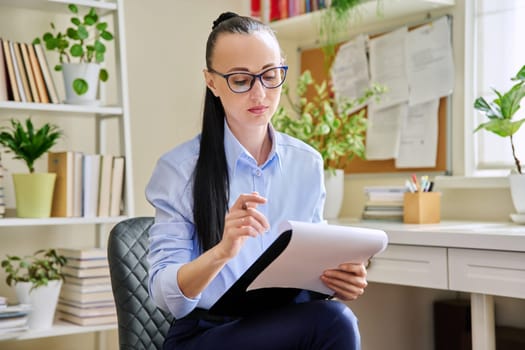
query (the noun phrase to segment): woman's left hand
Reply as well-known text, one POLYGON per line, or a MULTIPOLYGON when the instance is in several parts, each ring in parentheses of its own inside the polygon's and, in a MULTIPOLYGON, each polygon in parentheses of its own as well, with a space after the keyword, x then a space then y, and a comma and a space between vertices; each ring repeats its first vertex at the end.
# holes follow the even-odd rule
POLYGON ((355 300, 364 293, 364 290, 367 286, 366 278, 367 274, 366 268, 364 264, 344 263, 339 265, 337 269, 330 269, 325 271, 321 277, 326 286, 334 291, 337 298, 346 301, 355 300))

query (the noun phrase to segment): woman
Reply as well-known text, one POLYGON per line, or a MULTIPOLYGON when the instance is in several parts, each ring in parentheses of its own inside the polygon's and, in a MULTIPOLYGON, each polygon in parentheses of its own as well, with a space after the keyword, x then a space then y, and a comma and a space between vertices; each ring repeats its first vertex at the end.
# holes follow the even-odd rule
MULTIPOLYGON (((257 313, 243 318, 215 317, 206 312, 276 238, 278 223, 283 220, 321 222, 325 195, 323 183, 323 162, 318 152, 300 141, 274 131, 270 121, 278 105, 287 70, 277 40, 269 27, 253 19, 226 12, 215 21, 207 42, 204 76, 207 85, 201 135, 167 152, 159 160, 146 190, 147 198, 156 210, 156 220, 150 231, 149 261, 150 265, 150 295, 159 307, 172 313, 175 319, 165 342, 165 349, 354 349, 360 348, 357 322, 351 311, 341 302, 323 300, 306 300, 304 295, 286 307, 257 313)), ((336 269, 328 270, 320 277, 340 300, 353 300, 362 294, 366 284, 366 270, 363 265, 342 264, 336 269)))

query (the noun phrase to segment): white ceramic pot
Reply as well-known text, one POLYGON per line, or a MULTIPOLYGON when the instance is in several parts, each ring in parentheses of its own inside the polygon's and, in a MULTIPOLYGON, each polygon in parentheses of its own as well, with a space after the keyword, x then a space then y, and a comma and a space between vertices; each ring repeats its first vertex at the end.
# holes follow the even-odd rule
POLYGON ((66 98, 65 103, 73 104, 92 105, 98 104, 97 98, 99 73, 101 68, 99 64, 93 63, 67 63, 62 64, 66 98), (73 82, 78 78, 86 80, 88 87, 88 91, 82 95, 78 95, 73 89, 73 82))
POLYGON ((509 182, 511 195, 513 203, 516 213, 525 215, 525 174, 510 174, 509 177, 509 182))
POLYGON ((339 217, 340 212, 342 205, 344 193, 344 170, 340 169, 336 169, 334 173, 330 171, 325 171, 325 176, 326 198, 324 212, 324 219, 328 220, 331 219, 335 219, 339 217))
POLYGON ((52 326, 59 295, 62 284, 62 280, 52 280, 54 281, 49 281, 47 286, 42 286, 37 288, 31 289, 33 283, 27 282, 18 282, 15 286, 15 290, 19 303, 31 305, 31 311, 28 318, 28 328, 37 330, 48 329, 52 326))

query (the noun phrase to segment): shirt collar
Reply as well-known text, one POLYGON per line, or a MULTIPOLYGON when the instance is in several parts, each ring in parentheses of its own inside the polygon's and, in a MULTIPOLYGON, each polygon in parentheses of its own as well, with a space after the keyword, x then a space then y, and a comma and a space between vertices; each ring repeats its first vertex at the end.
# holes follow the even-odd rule
MULTIPOLYGON (((225 118, 224 123, 224 147, 229 174, 234 175, 238 163, 241 158, 250 158, 255 164, 255 160, 237 139, 229 127, 225 118)), ((281 151, 279 145, 280 145, 279 134, 275 132, 273 126, 269 123, 268 129, 270 137, 272 141, 272 148, 267 160, 260 168, 264 169, 267 166, 276 160, 279 170, 281 170, 281 157, 278 155, 281 151)))

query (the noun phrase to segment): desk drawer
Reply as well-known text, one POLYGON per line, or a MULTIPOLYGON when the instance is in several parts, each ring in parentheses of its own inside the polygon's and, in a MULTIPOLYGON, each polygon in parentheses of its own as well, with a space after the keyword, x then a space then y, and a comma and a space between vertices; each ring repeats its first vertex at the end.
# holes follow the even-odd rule
POLYGON ((454 290, 520 298, 525 297, 525 253, 466 249, 451 249, 449 251, 450 288, 454 290))
POLYGON ((447 278, 447 253, 446 248, 413 246, 389 244, 386 250, 373 258, 372 263, 368 271, 368 281, 375 282, 442 289, 448 289, 447 278))

